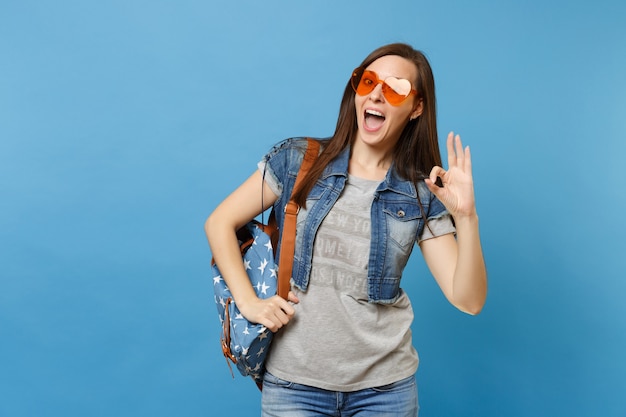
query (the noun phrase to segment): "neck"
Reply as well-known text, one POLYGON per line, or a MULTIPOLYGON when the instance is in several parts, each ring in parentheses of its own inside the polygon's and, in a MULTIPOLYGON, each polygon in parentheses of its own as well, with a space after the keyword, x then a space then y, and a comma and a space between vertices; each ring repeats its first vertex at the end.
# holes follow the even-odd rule
POLYGON ((374 180, 381 180, 385 178, 387 172, 391 165, 392 159, 392 153, 388 150, 379 150, 365 145, 357 140, 352 147, 349 164, 349 173, 357 177, 374 180))

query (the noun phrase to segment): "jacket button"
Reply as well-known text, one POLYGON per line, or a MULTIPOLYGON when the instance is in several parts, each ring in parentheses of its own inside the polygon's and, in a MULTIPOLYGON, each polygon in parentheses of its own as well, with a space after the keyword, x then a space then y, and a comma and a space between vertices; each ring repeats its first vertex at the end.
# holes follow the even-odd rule
POLYGON ((399 210, 397 213, 398 217, 400 217, 401 218, 405 216, 405 212, 403 210, 399 210))

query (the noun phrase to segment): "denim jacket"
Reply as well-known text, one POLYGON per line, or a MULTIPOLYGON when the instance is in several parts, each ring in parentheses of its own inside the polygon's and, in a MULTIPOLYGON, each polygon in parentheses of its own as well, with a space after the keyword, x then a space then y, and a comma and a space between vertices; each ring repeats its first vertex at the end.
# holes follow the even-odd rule
MULTIPOLYGON (((445 207, 427 188, 422 182, 418 185, 420 200, 425 213, 422 212, 417 202, 418 193, 413 183, 398 176, 392 164, 385 177, 376 190, 371 208, 371 239, 368 269, 368 296, 371 303, 389 304, 395 302, 400 295, 400 281, 402 273, 414 246, 423 230, 426 221, 448 214, 445 207)), ((313 252, 313 243, 319 226, 341 194, 347 180, 350 149, 346 148, 342 153, 329 163, 308 196, 306 206, 298 214, 298 219, 292 278, 292 284, 305 292, 309 281, 313 252)), ((289 199, 306 147, 306 138, 292 138, 281 142, 274 146, 260 163, 266 167, 264 175, 271 175, 280 194, 274 205, 277 222, 280 228, 284 219, 284 209, 289 199)), ((277 251, 277 257, 280 257, 280 246, 277 251)))

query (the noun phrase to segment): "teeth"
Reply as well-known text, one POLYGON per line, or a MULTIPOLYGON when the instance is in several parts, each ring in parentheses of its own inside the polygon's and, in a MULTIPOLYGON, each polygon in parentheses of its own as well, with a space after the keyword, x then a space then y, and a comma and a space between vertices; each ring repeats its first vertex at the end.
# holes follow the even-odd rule
POLYGON ((368 114, 380 117, 384 117, 384 115, 380 112, 373 110, 372 110, 369 109, 364 112, 367 114, 368 114))

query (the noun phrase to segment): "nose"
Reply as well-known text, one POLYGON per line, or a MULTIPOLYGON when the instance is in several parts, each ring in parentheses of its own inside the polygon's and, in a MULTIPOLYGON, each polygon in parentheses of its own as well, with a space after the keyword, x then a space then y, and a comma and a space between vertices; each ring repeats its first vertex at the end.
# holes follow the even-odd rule
POLYGON ((382 87, 382 83, 379 82, 372 91, 369 96, 371 100, 376 101, 382 101, 383 96, 382 87))

